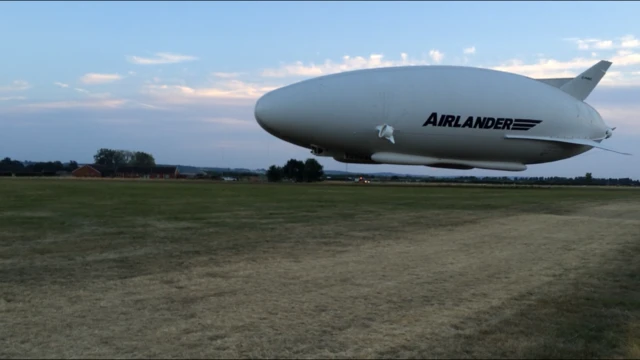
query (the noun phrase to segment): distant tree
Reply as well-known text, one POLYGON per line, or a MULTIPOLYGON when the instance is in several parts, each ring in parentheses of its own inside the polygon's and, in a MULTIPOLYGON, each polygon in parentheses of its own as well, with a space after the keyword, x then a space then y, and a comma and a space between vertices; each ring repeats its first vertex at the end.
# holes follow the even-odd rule
POLYGON ((120 151, 115 150, 106 148, 100 148, 94 156, 94 163, 114 168, 126 164, 124 154, 120 151))
POLYGON ((271 182, 278 182, 282 180, 284 174, 283 169, 284 168, 275 165, 271 165, 267 171, 266 173, 268 181, 271 182))
POLYGON ((154 157, 148 153, 139 151, 121 150, 117 150, 105 148, 100 148, 94 156, 94 162, 97 164, 108 166, 113 168, 124 165, 147 167, 156 166, 154 157))
POLYGON ((303 173, 303 177, 304 181, 309 182, 313 182, 320 181, 324 174, 323 167, 316 159, 312 158, 308 158, 304 164, 303 173))
POLYGON ((122 164, 130 165, 134 165, 133 164, 135 158, 135 154, 133 151, 127 150, 115 150, 117 154, 118 153, 122 160, 122 164))
POLYGON ((130 165, 135 166, 148 167, 152 167, 156 166, 155 160, 153 156, 152 155, 145 152, 137 151, 135 152, 134 152, 129 163, 130 165))
POLYGON ((24 169, 24 165, 21 161, 13 160, 9 157, 5 157, 4 159, 0 161, 0 171, 3 172, 10 172, 21 171, 24 169))
POLYGON ((588 172, 585 177, 586 183, 590 184, 590 182, 591 184, 593 180, 592 176, 592 173, 588 172))
POLYGON ((285 165, 282 169, 283 169, 283 174, 285 178, 291 179, 297 182, 302 182, 304 177, 304 173, 305 163, 299 160, 294 159, 290 159, 285 165))
POLYGON ((71 160, 66 167, 66 170, 70 172, 76 170, 78 167, 78 163, 75 161, 71 160))

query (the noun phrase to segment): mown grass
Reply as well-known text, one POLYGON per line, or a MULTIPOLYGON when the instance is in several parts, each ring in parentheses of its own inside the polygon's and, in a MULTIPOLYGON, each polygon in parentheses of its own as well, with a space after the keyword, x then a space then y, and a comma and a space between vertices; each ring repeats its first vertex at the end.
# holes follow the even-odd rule
POLYGON ((1 179, 0 184, 0 320, 0 356, 125 357, 525 357, 639 357, 640 340, 640 191, 597 188, 510 189, 490 188, 238 184, 172 181, 84 181, 45 179, 1 179), (67 324, 61 329, 51 324, 67 324))

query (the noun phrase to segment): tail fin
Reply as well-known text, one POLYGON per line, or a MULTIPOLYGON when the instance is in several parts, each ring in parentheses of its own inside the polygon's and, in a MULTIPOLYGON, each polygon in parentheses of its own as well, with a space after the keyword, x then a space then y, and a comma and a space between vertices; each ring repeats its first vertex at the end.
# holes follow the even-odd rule
POLYGON ((605 74, 608 69, 612 64, 611 62, 602 60, 579 75, 564 84, 560 88, 561 90, 582 101, 586 99, 598 84, 605 74))

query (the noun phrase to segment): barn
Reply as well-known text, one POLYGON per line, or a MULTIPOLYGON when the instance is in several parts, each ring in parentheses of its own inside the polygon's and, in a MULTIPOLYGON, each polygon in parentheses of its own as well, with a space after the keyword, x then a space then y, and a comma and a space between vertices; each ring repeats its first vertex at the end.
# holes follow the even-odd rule
POLYGON ((71 172, 72 176, 77 177, 92 178, 109 176, 109 173, 113 173, 113 171, 109 169, 105 166, 97 164, 88 164, 81 166, 71 172))

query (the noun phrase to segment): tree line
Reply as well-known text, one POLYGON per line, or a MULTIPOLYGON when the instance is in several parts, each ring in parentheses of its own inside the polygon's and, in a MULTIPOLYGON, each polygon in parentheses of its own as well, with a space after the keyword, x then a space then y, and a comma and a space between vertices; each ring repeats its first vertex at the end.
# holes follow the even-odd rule
POLYGON ((315 158, 309 158, 304 161, 290 158, 284 166, 271 165, 267 171, 266 175, 269 182, 291 181, 298 182, 313 182, 322 181, 324 174, 323 167, 315 158))
POLYGON ((20 161, 6 157, 0 161, 0 173, 6 174, 20 174, 43 173, 54 174, 61 171, 70 172, 78 168, 78 163, 75 161, 69 161, 66 165, 59 161, 47 162, 36 162, 25 164, 20 161))
POLYGON ((103 165, 113 169, 115 169, 120 166, 152 167, 156 166, 154 157, 150 154, 145 152, 139 151, 120 150, 105 148, 100 148, 93 157, 95 164, 103 165))
MULTIPOLYGON (((78 168, 78 163, 72 160, 65 164, 60 161, 38 162, 23 162, 6 157, 0 161, 0 172, 3 176, 16 175, 54 175, 60 172, 71 172, 78 168)), ((148 153, 140 151, 118 150, 105 148, 101 148, 93 155, 94 163, 106 166, 114 169, 120 166, 151 167, 156 166, 154 157, 148 153)))

